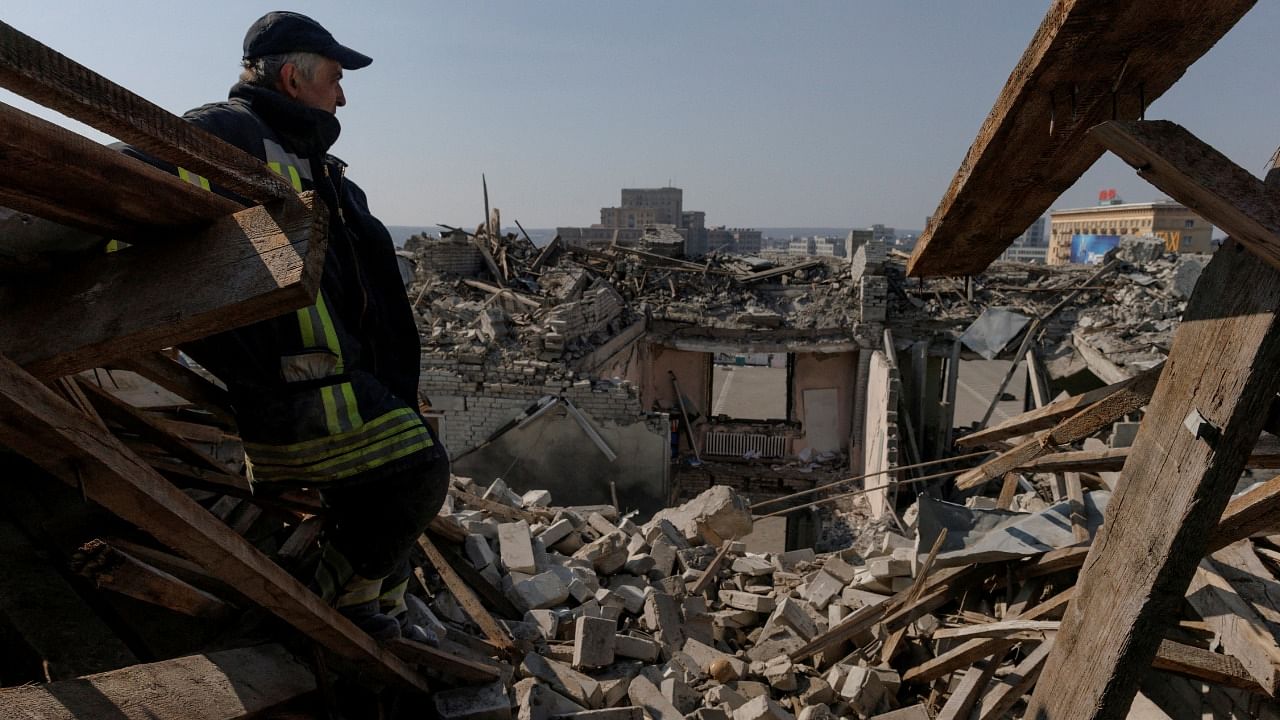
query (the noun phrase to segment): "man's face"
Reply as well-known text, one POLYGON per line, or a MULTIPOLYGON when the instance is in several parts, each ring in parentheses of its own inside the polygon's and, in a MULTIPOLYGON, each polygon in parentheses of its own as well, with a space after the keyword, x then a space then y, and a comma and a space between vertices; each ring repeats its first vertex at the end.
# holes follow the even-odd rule
POLYGON ((323 57, 310 79, 291 64, 286 64, 282 74, 282 83, 285 93, 304 105, 336 114, 336 108, 346 105, 345 98, 340 82, 343 76, 342 67, 338 61, 323 57))

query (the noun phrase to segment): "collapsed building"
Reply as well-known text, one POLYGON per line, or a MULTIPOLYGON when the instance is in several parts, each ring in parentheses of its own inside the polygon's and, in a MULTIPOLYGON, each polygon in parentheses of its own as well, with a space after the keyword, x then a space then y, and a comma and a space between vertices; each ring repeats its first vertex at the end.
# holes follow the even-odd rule
POLYGON ((864 241, 850 262, 718 256, 684 261, 659 227, 647 246, 543 247, 484 228, 410 246, 412 291, 424 338, 422 410, 438 424, 457 461, 445 509, 418 541, 411 610, 439 641, 375 643, 306 589, 327 509, 311 489, 264 497, 249 488, 225 391, 170 349, 220 330, 314 302, 326 235, 313 202, 266 169, 1 23, 0 82, 248 197, 245 208, 17 110, 0 109, 3 199, 5 318, 0 340, 0 437, 5 483, 0 511, 0 710, 15 717, 379 717, 772 720, 972 718, 1277 717, 1280 477, 1257 482, 1246 471, 1276 466, 1280 216, 1277 169, 1260 181, 1175 124, 1138 118, 1253 3, 1129 3, 1058 3, 1047 15, 910 259, 864 241), (1128 241, 1096 268, 989 265, 1107 147, 1232 237, 1212 258, 1166 256, 1143 240, 1128 241), (1025 411, 994 413, 1014 373, 996 387, 977 426, 956 428, 958 375, 968 357, 1026 366, 1025 411), (715 361, 772 355, 787 378, 765 418, 716 412, 729 372, 715 361), (106 257, 66 228, 132 244, 106 257), (771 518, 806 518, 767 538, 756 537, 771 518))

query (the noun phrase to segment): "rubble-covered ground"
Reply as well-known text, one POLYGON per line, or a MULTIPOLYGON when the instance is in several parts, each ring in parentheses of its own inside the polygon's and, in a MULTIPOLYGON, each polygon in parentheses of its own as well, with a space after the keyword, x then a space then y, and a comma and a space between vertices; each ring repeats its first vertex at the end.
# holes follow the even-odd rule
POLYGON ((485 363, 501 367, 532 358, 568 368, 640 320, 660 320, 718 328, 749 329, 849 330, 857 320, 856 286, 844 261, 838 259, 750 258, 728 255, 712 255, 695 263, 634 248, 583 249, 554 244, 543 249, 513 235, 497 239, 454 232, 442 238, 414 236, 404 246, 415 262, 415 278, 409 289, 423 336, 424 352, 483 358, 485 363), (495 274, 482 259, 481 245, 494 259, 495 274))

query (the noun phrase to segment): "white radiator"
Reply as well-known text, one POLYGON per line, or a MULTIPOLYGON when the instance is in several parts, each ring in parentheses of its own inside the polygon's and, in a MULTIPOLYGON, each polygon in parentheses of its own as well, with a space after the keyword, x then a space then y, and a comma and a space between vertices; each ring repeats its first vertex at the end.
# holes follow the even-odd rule
POLYGON ((703 454, 740 457, 753 451, 763 458, 780 458, 786 455, 786 437, 751 433, 731 433, 709 432, 705 434, 703 454))

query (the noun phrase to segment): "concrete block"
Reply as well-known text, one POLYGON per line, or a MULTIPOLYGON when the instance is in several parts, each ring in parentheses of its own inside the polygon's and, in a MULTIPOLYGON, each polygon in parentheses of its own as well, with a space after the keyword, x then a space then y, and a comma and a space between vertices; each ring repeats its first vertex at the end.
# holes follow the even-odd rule
POLYGON ((614 642, 614 651, 617 656, 635 659, 647 662, 653 662, 657 660, 660 654, 661 646, 657 641, 630 635, 616 635, 614 642))
POLYGON ((525 492, 521 498, 521 505, 526 508, 535 507, 548 507, 551 503, 552 497, 550 491, 543 489, 536 489, 525 492))
MULTIPOLYGON (((870 720, 931 720, 930 716, 924 704, 918 704, 876 715, 870 720)), ((1131 714, 1130 717, 1136 717, 1131 714)))
POLYGON ((579 705, 584 709, 599 709, 602 695, 600 685, 597 681, 572 669, 568 664, 543 657, 535 653, 529 653, 524 658, 520 667, 521 674, 528 677, 536 678, 579 705))
POLYGON ((763 557, 754 555, 745 555, 734 560, 731 567, 733 572, 755 577, 774 574, 775 569, 772 563, 763 557))
POLYGON ((471 564, 478 570, 492 564, 496 557, 489 545, 488 541, 483 535, 472 533, 467 535, 464 541, 464 550, 471 564))
POLYGON ((794 716, 780 705, 769 697, 763 695, 750 700, 733 712, 733 720, 794 720, 794 716))
POLYGON ((747 501, 728 487, 719 485, 708 489, 692 500, 676 508, 665 509, 656 514, 647 527, 654 526, 663 520, 668 520, 683 534, 683 538, 690 541, 698 539, 717 546, 725 540, 749 535, 752 528, 752 517, 747 501))
POLYGON ((824 571, 819 571, 807 584, 803 597, 816 609, 823 610, 837 594, 843 590, 845 584, 838 579, 824 571))
POLYGON ((537 566, 532 546, 528 523, 523 520, 515 523, 504 523, 499 525, 498 532, 501 558, 505 567, 510 571, 524 572, 532 575, 537 573, 537 566))
POLYGON ((832 714, 830 707, 824 704, 815 704, 813 705, 806 705, 797 716, 798 720, 833 720, 836 716, 832 714))
POLYGON ((722 683, 747 677, 748 667, 746 662, 736 657, 696 640, 689 639, 684 642, 682 651, 694 661, 700 669, 722 683), (729 672, 717 672, 718 664, 723 664, 729 672))
POLYGON ((787 597, 780 602, 769 620, 770 623, 784 623, 792 628, 803 638, 807 641, 817 635, 819 631, 818 624, 814 621, 812 608, 803 600, 787 597))
POLYGON ((779 570, 790 572, 796 570, 800 564, 815 562, 816 558, 816 552, 811 548, 804 548, 781 553, 774 557, 774 566, 779 570))
POLYGON ((902 577, 910 577, 912 573, 912 561, 894 556, 882 556, 869 559, 866 568, 871 576, 881 581, 902 577))
POLYGON ((576 624, 573 654, 573 666, 583 669, 604 667, 614 662, 614 641, 617 628, 614 622, 601 618, 584 616, 577 619, 576 624))
POLYGON ((702 698, 700 694, 693 690, 686 682, 676 677, 666 677, 661 682, 660 689, 665 697, 679 710, 686 715, 698 707, 702 698))
POLYGON ((677 550, 670 542, 663 538, 652 543, 649 554, 654 560, 654 566, 652 570, 660 579, 669 576, 672 572, 677 550))
POLYGON ((573 557, 590 561, 599 573, 607 575, 617 572, 625 565, 628 556, 626 546, 627 538, 620 530, 601 537, 584 546, 573 554, 573 557))
POLYGON ((679 606, 674 598, 668 594, 650 591, 645 600, 643 620, 644 627, 654 633, 657 640, 666 648, 677 649, 683 646, 684 638, 681 626, 682 620, 679 606))
POLYGON ((822 565, 822 570, 846 585, 853 582, 858 569, 836 556, 832 556, 822 565))
POLYGON ((662 693, 660 689, 648 678, 642 675, 634 678, 631 682, 628 689, 628 697, 633 704, 643 708, 652 720, 680 720, 684 716, 662 693))
POLYGON ((613 592, 622 599, 624 608, 628 612, 634 614, 640 614, 643 610, 646 596, 645 591, 637 587, 630 585, 618 585, 613 592))
MULTIPOLYGON (((548 720, 565 714, 584 711, 584 707, 558 692, 550 684, 545 684, 539 679, 530 677, 521 680, 514 685, 518 720, 548 720)), ((464 692, 470 688, 458 688, 457 692, 464 692)))
POLYGON ((508 720, 512 718, 511 701, 504 681, 498 681, 483 686, 452 689, 435 692, 432 697, 438 716, 443 720, 508 720))
POLYGON ((826 680, 816 677, 809 677, 807 684, 800 693, 799 698, 802 703, 808 705, 832 703, 836 698, 836 694, 826 680))
POLYGON ((858 666, 851 666, 838 690, 847 703, 861 715, 871 715, 879 709, 887 697, 887 691, 877 675, 871 669, 858 666))
POLYGON ((565 603, 569 596, 568 585, 553 572, 547 571, 513 583, 513 590, 527 609, 540 609, 551 608, 565 603))
POLYGON ((561 541, 575 530, 573 524, 569 519, 561 519, 554 522, 541 532, 537 537, 548 547, 552 547, 561 541))
POLYGON ((726 705, 732 710, 736 709, 746 703, 747 699, 735 690, 724 684, 714 684, 704 693, 704 702, 709 705, 726 705))
POLYGON ((524 620, 527 623, 531 623, 537 626, 543 638, 549 641, 556 639, 559 626, 559 615, 553 611, 548 609, 534 609, 525 613, 524 620))
POLYGON ((773 597, 745 592, 729 590, 722 590, 719 594, 720 601, 729 607, 759 613, 769 613, 775 609, 776 603, 773 597))

